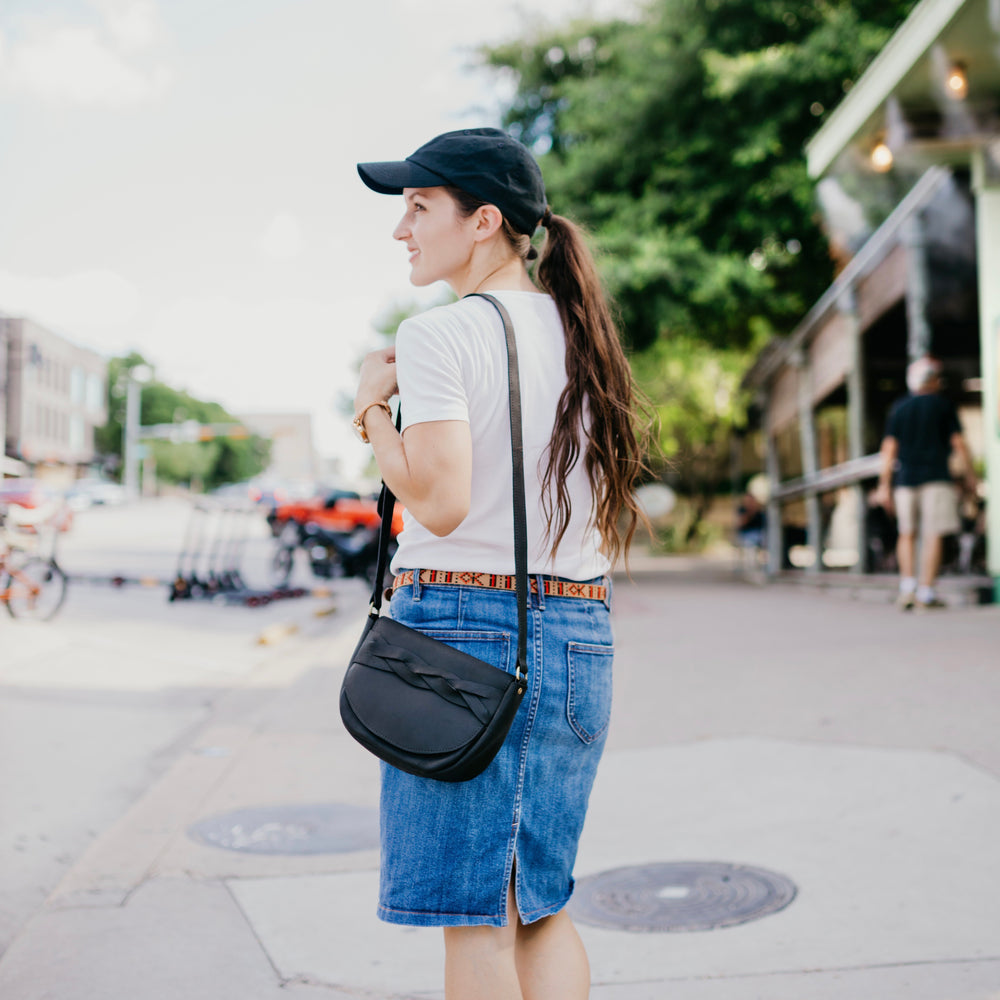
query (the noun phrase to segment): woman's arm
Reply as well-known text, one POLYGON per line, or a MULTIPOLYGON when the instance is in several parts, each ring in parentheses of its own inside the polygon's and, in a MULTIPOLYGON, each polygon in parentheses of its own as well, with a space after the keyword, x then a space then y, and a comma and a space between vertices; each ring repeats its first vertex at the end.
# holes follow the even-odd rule
MULTIPOLYGON (((381 407, 371 407, 364 416, 364 426, 382 477, 399 501, 420 524, 436 535, 445 536, 457 528, 468 514, 471 497, 471 438, 468 422, 456 420, 434 421, 416 424, 407 428, 402 436, 397 432, 389 415, 381 407)), ((396 391, 395 356, 394 347, 368 354, 362 365, 359 385, 355 399, 355 413, 359 412, 369 403, 390 398, 396 391)))

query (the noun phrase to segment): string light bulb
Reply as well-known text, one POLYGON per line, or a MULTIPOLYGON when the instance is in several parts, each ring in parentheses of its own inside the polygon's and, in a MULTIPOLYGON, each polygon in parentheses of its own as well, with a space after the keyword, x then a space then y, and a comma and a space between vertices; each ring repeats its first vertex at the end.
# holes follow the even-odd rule
POLYGON ((872 149, 870 155, 870 161, 873 169, 879 173, 886 173, 892 168, 894 160, 892 150, 888 147, 884 141, 879 141, 872 149))
POLYGON ((946 79, 946 93, 952 100, 964 100, 968 94, 969 83, 965 65, 960 62, 954 62, 949 70, 946 79))

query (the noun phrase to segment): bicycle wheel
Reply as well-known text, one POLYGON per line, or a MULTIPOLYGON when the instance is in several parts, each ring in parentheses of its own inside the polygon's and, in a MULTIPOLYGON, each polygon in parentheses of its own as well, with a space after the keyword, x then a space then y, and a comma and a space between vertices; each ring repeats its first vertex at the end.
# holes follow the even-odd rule
POLYGON ((65 573, 54 561, 33 557, 21 565, 11 569, 5 579, 3 587, 7 595, 6 604, 8 612, 12 617, 45 620, 52 618, 60 608, 65 598, 67 589, 67 578, 65 573))

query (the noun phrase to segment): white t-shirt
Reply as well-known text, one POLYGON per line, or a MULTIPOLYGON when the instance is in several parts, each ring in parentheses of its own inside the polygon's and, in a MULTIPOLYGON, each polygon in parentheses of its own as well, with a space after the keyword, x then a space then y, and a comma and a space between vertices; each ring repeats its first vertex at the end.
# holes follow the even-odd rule
MULTIPOLYGON (((391 570, 432 569, 514 574, 511 444, 508 403, 506 344, 501 319, 491 303, 475 296, 409 318, 400 325, 396 339, 397 376, 404 429, 416 423, 444 420, 468 421, 472 440, 471 504, 469 514, 446 538, 433 535, 406 512, 391 570)), ((582 580, 606 574, 610 563, 600 551, 600 536, 591 523, 592 495, 581 456, 567 478, 573 515, 553 561, 547 542, 540 488, 559 398, 566 383, 564 330, 554 301, 546 294, 507 290, 491 293, 507 307, 515 330, 520 376, 528 539, 528 572, 582 580)))

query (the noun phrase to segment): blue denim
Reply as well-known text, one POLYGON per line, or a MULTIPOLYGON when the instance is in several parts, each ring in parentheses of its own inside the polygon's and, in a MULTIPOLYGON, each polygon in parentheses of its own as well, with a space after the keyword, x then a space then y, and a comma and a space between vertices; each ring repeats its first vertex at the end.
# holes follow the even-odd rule
MULTIPOLYGON (((608 602, 538 595, 528 594, 528 688, 503 747, 488 768, 471 782, 447 783, 413 776, 382 764, 379 918, 392 923, 439 926, 507 925, 507 888, 514 870, 516 902, 521 921, 527 924, 561 910, 573 891, 572 873, 591 789, 606 738, 611 709, 613 644, 608 602)), ((391 617, 512 673, 516 660, 517 610, 515 593, 482 588, 417 584, 397 590, 390 603, 391 617)))

